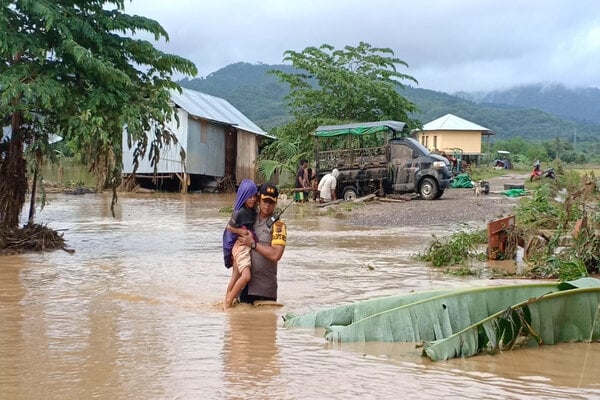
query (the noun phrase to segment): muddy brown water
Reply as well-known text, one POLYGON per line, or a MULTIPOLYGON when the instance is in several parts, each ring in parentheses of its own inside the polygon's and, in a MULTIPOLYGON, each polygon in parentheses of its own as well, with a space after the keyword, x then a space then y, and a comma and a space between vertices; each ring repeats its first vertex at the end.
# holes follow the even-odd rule
MULTIPOLYGON (((507 284, 512 281, 448 277, 410 258, 410 254, 423 250, 433 232, 405 227, 377 229, 352 226, 308 205, 290 207, 284 216, 289 228, 288 246, 279 267, 279 308, 238 306, 225 313, 219 306, 230 275, 222 265, 221 234, 228 217, 217 210, 232 203, 232 195, 120 195, 116 219, 110 215, 110 195, 69 196, 52 194, 45 209, 37 212, 36 221, 62 231, 74 254, 61 251, 0 257, 0 399, 294 399, 315 398, 512 399, 600 398, 600 344, 564 344, 434 363, 422 357, 414 344, 366 343, 328 345, 319 331, 283 328, 281 316, 288 311, 302 313, 329 306, 381 296, 442 287, 507 284)), ((438 227, 438 234, 448 227, 438 227)))

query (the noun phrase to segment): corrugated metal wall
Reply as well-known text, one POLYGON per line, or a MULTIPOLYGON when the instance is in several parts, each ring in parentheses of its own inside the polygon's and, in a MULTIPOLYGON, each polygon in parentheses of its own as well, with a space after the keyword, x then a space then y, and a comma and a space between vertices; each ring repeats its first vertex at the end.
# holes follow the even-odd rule
POLYGON ((189 117, 188 122, 187 158, 186 162, 187 168, 187 173, 223 177, 225 168, 225 138, 226 126, 214 124, 204 121, 189 117))
MULTIPOLYGON (((178 108, 178 115, 180 123, 178 128, 177 121, 173 119, 169 124, 169 128, 176 134, 179 142, 177 145, 165 146, 161 149, 160 156, 160 161, 158 165, 158 173, 180 173, 184 170, 181 162, 180 151, 181 147, 186 148, 187 144, 187 136, 181 133, 187 131, 188 121, 187 112, 178 108)), ((123 138, 123 174, 129 174, 133 172, 133 152, 136 144, 133 143, 134 148, 130 149, 127 147, 126 134, 124 131, 123 138)), ((138 174, 150 174, 154 173, 154 168, 147 159, 148 155, 147 153, 143 160, 139 160, 138 174)))
MULTIPOLYGON (((226 134, 232 128, 225 125, 217 124, 191 116, 184 110, 178 108, 179 122, 179 128, 174 120, 171 124, 171 128, 177 135, 179 142, 176 146, 171 146, 163 148, 158 166, 158 172, 163 174, 168 173, 180 173, 184 170, 180 158, 180 148, 184 148, 186 152, 186 173, 219 177, 225 176, 226 143, 226 134)), ((258 138, 256 134, 238 129, 235 133, 236 139, 235 179, 239 182, 247 178, 257 181, 258 177, 255 166, 255 162, 258 152, 258 138)), ((124 163, 123 174, 132 173, 132 150, 127 148, 124 136, 123 147, 123 159, 124 163)), ((142 174, 151 174, 155 171, 146 159, 141 161, 137 173, 142 174)))

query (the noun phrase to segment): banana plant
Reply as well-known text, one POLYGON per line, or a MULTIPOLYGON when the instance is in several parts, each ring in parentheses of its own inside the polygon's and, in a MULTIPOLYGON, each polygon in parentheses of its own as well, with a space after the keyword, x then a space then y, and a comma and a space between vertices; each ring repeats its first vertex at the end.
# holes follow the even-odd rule
POLYGON ((424 343, 423 354, 434 361, 445 360, 456 357, 468 357, 484 352, 493 354, 523 346, 537 346, 545 344, 550 345, 561 342, 592 342, 600 339, 600 287, 586 287, 550 293, 518 303, 485 318, 446 338, 424 343))
MULTIPOLYGON (((408 342, 427 342, 431 343, 448 338, 485 320, 491 316, 502 316, 505 311, 520 304, 555 293, 570 292, 577 288, 600 289, 600 280, 592 278, 583 278, 575 281, 565 282, 547 282, 461 289, 445 289, 411 293, 368 300, 319 310, 300 316, 289 313, 284 316, 284 327, 325 327, 327 340, 336 342, 376 341, 391 342, 395 341, 408 342)), ((528 321, 527 310, 519 310, 506 315, 502 323, 498 323, 498 328, 507 333, 510 326, 516 333, 521 326, 516 322, 528 321), (508 319, 515 323, 506 325, 508 319)), ((503 333, 503 338, 514 337, 507 334, 503 333)), ((502 339, 502 343, 509 343, 507 339, 502 339)))
POLYGON ((456 289, 450 292, 446 293, 368 315, 345 326, 339 326, 333 325, 326 327, 326 338, 333 342, 377 341, 390 342, 415 342, 430 341, 445 338, 469 326, 494 313, 501 311, 514 304, 535 297, 561 290, 558 283, 547 282, 542 283, 456 289))
POLYGON ((417 301, 450 293, 454 289, 442 289, 419 292, 413 292, 373 299, 341 305, 315 311, 302 315, 298 315, 292 312, 289 312, 283 316, 284 322, 284 327, 313 328, 321 328, 333 325, 345 326, 368 316, 390 309, 413 303, 417 301))

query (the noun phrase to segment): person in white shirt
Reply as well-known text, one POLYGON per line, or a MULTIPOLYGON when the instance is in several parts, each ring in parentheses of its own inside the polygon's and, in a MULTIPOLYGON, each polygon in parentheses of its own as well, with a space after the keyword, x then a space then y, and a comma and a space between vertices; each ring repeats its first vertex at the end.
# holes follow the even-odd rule
POLYGON ((337 182, 337 178, 339 175, 338 169, 333 169, 332 172, 325 175, 323 177, 319 183, 318 188, 320 200, 322 202, 329 202, 337 199, 336 192, 337 182))

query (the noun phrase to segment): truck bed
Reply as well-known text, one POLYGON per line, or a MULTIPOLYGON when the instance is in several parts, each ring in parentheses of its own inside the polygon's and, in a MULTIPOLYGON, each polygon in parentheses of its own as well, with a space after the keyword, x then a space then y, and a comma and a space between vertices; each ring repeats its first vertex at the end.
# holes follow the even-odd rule
POLYGON ((355 169, 378 168, 387 168, 386 147, 372 147, 370 148, 348 149, 319 151, 316 160, 320 171, 330 171, 335 168, 341 171, 355 169))

